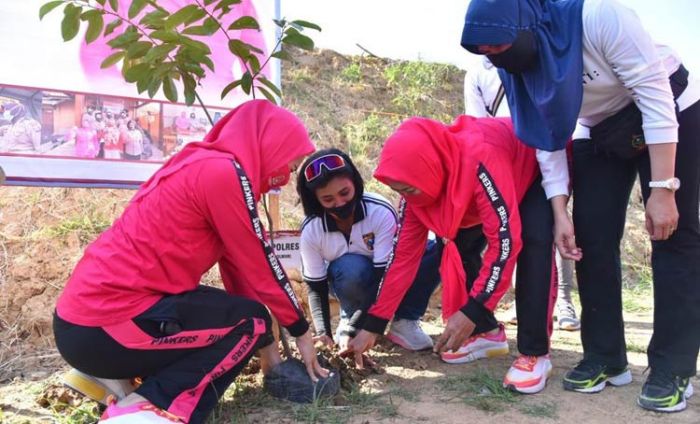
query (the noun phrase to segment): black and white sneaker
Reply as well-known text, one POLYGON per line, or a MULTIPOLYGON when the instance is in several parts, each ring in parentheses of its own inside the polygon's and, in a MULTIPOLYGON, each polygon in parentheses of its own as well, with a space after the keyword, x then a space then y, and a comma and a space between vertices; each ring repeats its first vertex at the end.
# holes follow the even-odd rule
POLYGON ((652 369, 646 381, 638 398, 637 402, 640 407, 650 410, 660 412, 678 412, 684 410, 687 405, 686 400, 693 395, 693 387, 688 377, 683 377, 675 376, 669 373, 652 369))
POLYGON ((609 384, 615 386, 621 386, 631 383, 632 379, 631 372, 627 367, 617 368, 610 367, 590 361, 583 360, 573 369, 567 372, 563 380, 563 386, 565 390, 581 392, 582 393, 596 393, 601 391, 609 384))

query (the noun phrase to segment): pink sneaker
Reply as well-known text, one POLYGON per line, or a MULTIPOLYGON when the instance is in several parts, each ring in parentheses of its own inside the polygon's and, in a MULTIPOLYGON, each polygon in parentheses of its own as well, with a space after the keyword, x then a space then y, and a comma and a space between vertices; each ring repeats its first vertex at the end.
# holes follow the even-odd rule
POLYGON ((160 409, 148 401, 144 401, 124 407, 117 406, 116 402, 111 403, 104 412, 100 419, 99 423, 120 424, 162 424, 183 423, 183 420, 167 411, 160 409))
POLYGON ((494 334, 484 333, 469 337, 457 351, 448 351, 441 354, 441 359, 445 362, 455 364, 472 362, 479 359, 488 358, 507 355, 509 351, 505 330, 503 325, 499 323, 499 331, 494 334))
POLYGON ((552 370, 552 366, 549 355, 537 356, 520 355, 512 364, 504 379, 503 386, 512 390, 525 394, 532 394, 537 393, 544 389, 548 378, 552 370))

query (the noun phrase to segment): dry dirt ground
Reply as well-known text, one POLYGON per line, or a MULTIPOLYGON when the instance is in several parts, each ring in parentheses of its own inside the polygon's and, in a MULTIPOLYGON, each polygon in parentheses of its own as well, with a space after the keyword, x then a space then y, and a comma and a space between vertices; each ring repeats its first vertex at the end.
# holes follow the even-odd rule
MULTIPOLYGON (((300 407, 271 399, 262 392, 259 374, 243 375, 226 394, 210 423, 373 422, 421 422, 446 423, 496 419, 500 422, 539 422, 700 423, 700 395, 691 399, 688 411, 670 416, 646 412, 634 405, 641 386, 647 357, 643 354, 651 333, 652 310, 648 244, 643 228, 643 217, 637 189, 630 203, 629 220, 622 246, 623 254, 627 343, 635 383, 623 388, 609 388, 599 395, 580 395, 562 391, 561 376, 580 359, 579 333, 554 332, 552 357, 555 369, 546 391, 534 396, 515 396, 497 388, 516 351, 511 342, 511 356, 465 365, 446 365, 430 353, 411 353, 383 342, 371 355, 378 360, 383 373, 369 375, 357 384, 348 387, 333 401, 300 407)), ((93 423, 99 414, 95 405, 60 387, 60 376, 67 368, 54 348, 50 319, 57 295, 85 246, 112 222, 134 193, 115 190, 11 188, 1 187, 0 192, 0 423, 93 423)), ((285 104, 304 120, 319 147, 336 146, 349 151, 365 177, 369 189, 396 199, 370 176, 383 140, 401 119, 414 114, 448 121, 461 112, 463 72, 445 65, 399 62, 367 57, 346 57, 327 51, 297 55, 298 61, 284 70, 283 85, 285 104)), ((282 218, 286 229, 296 228, 303 217, 291 188, 283 191, 282 218)), ((431 308, 425 328, 433 336, 440 334, 439 309, 431 308)), ((218 284, 214 270, 205 277, 207 283, 218 284)), ((508 327, 509 339, 514 340, 517 327, 508 327)))

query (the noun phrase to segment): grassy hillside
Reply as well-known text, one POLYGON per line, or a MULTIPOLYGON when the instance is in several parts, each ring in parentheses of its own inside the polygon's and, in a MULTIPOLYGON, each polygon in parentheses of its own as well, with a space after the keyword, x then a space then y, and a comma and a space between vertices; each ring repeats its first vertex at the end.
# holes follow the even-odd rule
MULTIPOLYGON (((17 188, 1 187, 0 198, 0 385, 15 377, 44 372, 49 373, 62 363, 53 349, 50 320, 57 295, 85 246, 110 224, 126 205, 133 192, 115 190, 17 188)), ((401 120, 416 114, 450 122, 463 108, 463 72, 452 66, 417 62, 399 62, 367 57, 346 57, 330 51, 320 51, 310 54, 299 52, 297 63, 285 66, 283 74, 284 104, 302 118, 318 147, 334 146, 349 151, 367 181, 368 190, 379 192, 395 200, 395 195, 371 178, 383 140, 401 120)), ((636 193, 632 202, 629 228, 624 243, 626 285, 644 293, 649 290, 648 246, 643 230, 643 216, 636 193)), ((302 219, 301 208, 295 198, 292 186, 283 191, 282 216, 285 228, 296 228, 302 219)), ((649 303, 642 297, 628 303, 629 307, 649 312, 649 303)))

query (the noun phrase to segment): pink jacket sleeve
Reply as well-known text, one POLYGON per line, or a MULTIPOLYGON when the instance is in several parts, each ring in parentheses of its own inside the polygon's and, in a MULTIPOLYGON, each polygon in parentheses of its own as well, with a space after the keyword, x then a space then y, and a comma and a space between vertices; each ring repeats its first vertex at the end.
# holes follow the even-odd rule
POLYGON ((231 160, 213 160, 204 168, 199 177, 197 186, 204 210, 215 236, 219 238, 224 246, 219 265, 225 288, 230 293, 254 299, 267 306, 283 326, 287 328, 292 336, 298 336, 308 331, 308 325, 287 277, 272 253, 266 254, 263 244, 256 234, 245 202, 237 173, 231 160))
POLYGON ((520 234, 521 230, 517 195, 513 182, 513 176, 509 164, 502 160, 493 160, 488 163, 480 163, 477 170, 478 185, 474 197, 488 245, 483 257, 481 269, 469 293, 467 304, 460 309, 473 321, 483 311, 482 307, 492 312, 501 298, 509 287, 513 271, 522 243, 520 234))

